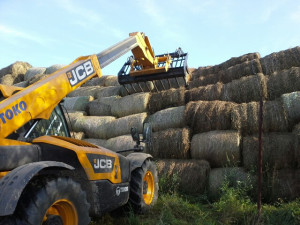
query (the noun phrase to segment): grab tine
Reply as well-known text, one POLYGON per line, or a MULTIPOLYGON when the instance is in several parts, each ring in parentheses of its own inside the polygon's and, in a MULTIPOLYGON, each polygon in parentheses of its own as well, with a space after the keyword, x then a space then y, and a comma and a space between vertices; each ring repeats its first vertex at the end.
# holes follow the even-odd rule
POLYGON ((164 90, 166 90, 166 89, 162 81, 163 80, 159 80, 164 90))
POLYGON ((169 85, 169 89, 173 88, 171 86, 170 80, 168 79, 167 79, 169 85))
POLYGON ((130 95, 130 91, 127 89, 126 85, 122 85, 125 89, 127 91, 128 95, 130 95))
POLYGON ((159 92, 157 87, 155 83, 155 82, 152 81, 153 84, 156 90, 156 92, 159 92))
POLYGON ((180 85, 177 79, 177 77, 175 77, 176 83, 177 81, 178 88, 180 88, 180 85))
POLYGON ((142 92, 144 92, 140 84, 141 83, 137 83, 142 92))
POLYGON ((134 85, 131 84, 131 86, 135 93, 137 93, 136 88, 135 90, 134 85))
POLYGON ((150 93, 151 90, 148 86, 147 82, 144 82, 146 87, 147 87, 147 88, 150 93))

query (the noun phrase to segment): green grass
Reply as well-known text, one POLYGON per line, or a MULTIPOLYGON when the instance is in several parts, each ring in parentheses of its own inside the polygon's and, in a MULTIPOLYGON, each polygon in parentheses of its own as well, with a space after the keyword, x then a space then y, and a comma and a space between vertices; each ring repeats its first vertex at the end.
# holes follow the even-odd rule
POLYGON ((195 225, 219 225, 223 224, 228 225, 277 225, 300 225, 300 198, 290 202, 284 202, 281 200, 272 204, 263 204, 262 209, 262 216, 258 220, 256 203, 247 195, 249 188, 242 184, 232 187, 226 181, 221 190, 221 196, 213 202, 209 201, 207 195, 202 195, 194 196, 183 194, 178 191, 177 178, 176 176, 171 180, 166 177, 162 177, 159 182, 160 188, 159 198, 156 204, 150 211, 143 215, 135 215, 130 209, 129 212, 117 215, 116 213, 111 214, 107 214, 100 218, 93 220, 92 225, 108 224, 109 225, 119 224, 130 225, 195 225))

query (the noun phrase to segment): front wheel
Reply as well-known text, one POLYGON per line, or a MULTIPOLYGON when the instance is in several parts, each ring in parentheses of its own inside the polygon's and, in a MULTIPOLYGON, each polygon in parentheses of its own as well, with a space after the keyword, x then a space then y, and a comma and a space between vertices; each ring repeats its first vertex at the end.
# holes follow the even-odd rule
POLYGON ((146 159, 142 166, 134 170, 131 175, 130 188, 130 195, 129 200, 135 212, 139 213, 143 213, 145 212, 156 203, 158 196, 158 180, 156 166, 150 159, 146 159))
POLYGON ((22 195, 17 208, 15 217, 16 221, 8 224, 47 225, 86 225, 90 223, 89 212, 89 204, 86 199, 86 195, 78 183, 69 178, 57 178, 49 181, 45 180, 36 182, 35 184, 30 184, 22 195))

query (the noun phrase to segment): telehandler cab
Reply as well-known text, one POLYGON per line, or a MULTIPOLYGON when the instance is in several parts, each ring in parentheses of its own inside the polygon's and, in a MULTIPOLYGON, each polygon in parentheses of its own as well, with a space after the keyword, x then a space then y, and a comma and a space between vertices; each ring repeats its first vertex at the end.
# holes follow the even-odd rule
POLYGON ((124 205, 130 203, 136 212, 145 212, 156 202, 158 193, 158 181, 156 167, 152 160, 152 156, 141 152, 140 142, 150 143, 151 129, 150 124, 144 124, 144 131, 142 141, 136 129, 132 129, 131 134, 137 144, 131 149, 120 149, 120 152, 127 151, 134 151, 126 157, 118 153, 105 148, 88 143, 84 141, 71 138, 69 130, 60 103, 66 95, 97 75, 101 77, 101 69, 131 49, 135 58, 133 67, 138 69, 134 77, 144 77, 149 82, 149 76, 155 77, 157 73, 161 79, 163 73, 168 79, 168 70, 174 78, 174 71, 169 68, 172 63, 173 54, 155 57, 148 39, 143 33, 133 33, 126 39, 99 54, 77 58, 74 62, 26 88, 11 86, 0 85, 1 96, 0 109, 0 225, 12 225, 16 224, 29 225, 47 225, 52 224, 75 225, 85 225, 90 223, 90 216, 99 216, 124 205))

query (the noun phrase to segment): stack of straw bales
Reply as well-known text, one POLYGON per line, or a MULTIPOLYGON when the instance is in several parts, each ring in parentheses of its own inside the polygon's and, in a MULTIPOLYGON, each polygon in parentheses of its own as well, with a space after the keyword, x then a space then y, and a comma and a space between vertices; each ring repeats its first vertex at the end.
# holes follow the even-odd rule
MULTIPOLYGON (((217 196, 223 181, 227 180, 233 185, 238 181, 252 180, 251 171, 256 171, 258 148, 259 102, 262 96, 263 102, 263 151, 264 183, 275 185, 272 190, 267 190, 274 197, 281 197, 289 199, 300 197, 299 177, 300 163, 300 103, 300 47, 290 49, 271 54, 262 58, 258 53, 251 53, 230 59, 220 65, 201 67, 191 70, 189 88, 174 88, 157 93, 153 91, 144 91, 155 88, 151 83, 141 84, 142 90, 138 85, 134 85, 134 89, 140 93, 129 95, 124 88, 117 84, 117 76, 104 76, 100 78, 94 78, 81 87, 69 94, 65 101, 67 108, 71 110, 69 123, 74 129, 78 138, 84 138, 89 142, 115 151, 132 148, 135 144, 132 140, 130 134, 130 127, 136 127, 141 133, 143 121, 150 122, 153 127, 153 139, 151 144, 145 147, 147 152, 151 153, 157 161, 159 174, 170 176, 177 174, 181 177, 180 186, 182 190, 194 193, 203 193, 206 189, 211 196, 217 196)), ((21 69, 13 69, 14 65, 0 70, 0 78, 8 82, 23 87, 61 68, 62 64, 46 68, 36 68, 26 64, 15 67, 21 69)))

